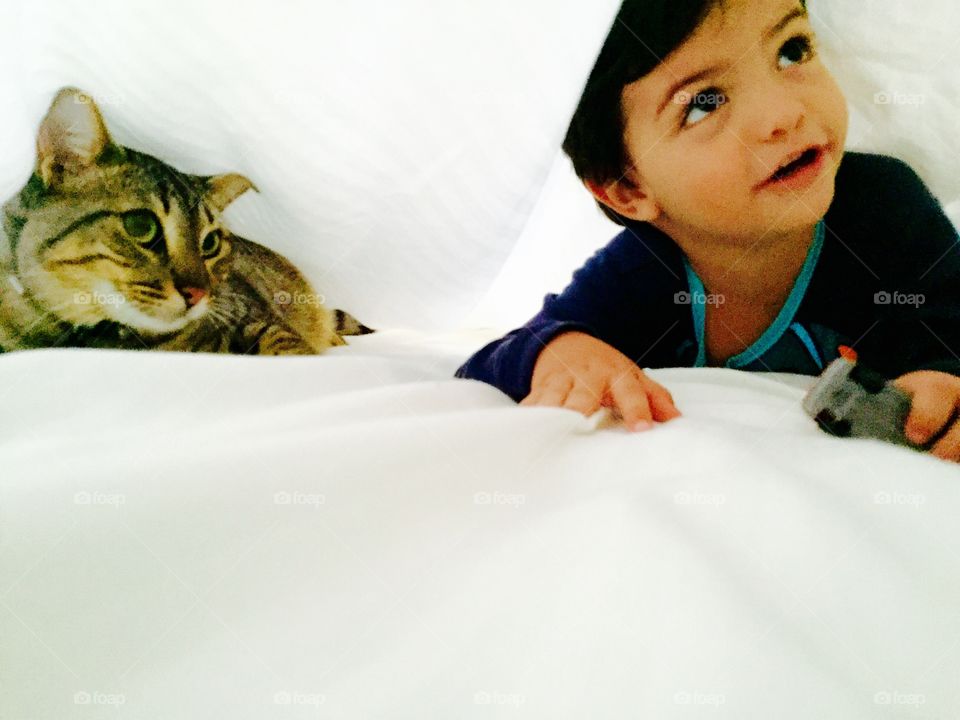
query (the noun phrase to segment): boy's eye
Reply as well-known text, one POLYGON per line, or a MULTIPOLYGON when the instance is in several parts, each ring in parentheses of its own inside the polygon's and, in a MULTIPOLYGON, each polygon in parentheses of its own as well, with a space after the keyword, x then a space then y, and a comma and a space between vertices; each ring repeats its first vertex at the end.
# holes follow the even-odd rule
POLYGON ((727 100, 726 96, 717 88, 709 88, 691 95, 682 116, 682 125, 687 126, 692 126, 723 105, 727 100))
MULTIPOLYGON (((798 35, 787 40, 781 48, 778 57, 787 60, 787 66, 803 63, 811 58, 813 54, 813 46, 811 38, 805 35, 798 35)), ((784 67, 783 62, 780 67, 784 67)))
MULTIPOLYGON (((708 88, 690 96, 681 118, 681 126, 688 127, 695 125, 728 101, 727 97, 718 88, 708 88)), ((806 35, 798 35, 791 38, 784 43, 779 52, 782 68, 805 62, 811 59, 814 54, 814 46, 811 38, 806 35)))

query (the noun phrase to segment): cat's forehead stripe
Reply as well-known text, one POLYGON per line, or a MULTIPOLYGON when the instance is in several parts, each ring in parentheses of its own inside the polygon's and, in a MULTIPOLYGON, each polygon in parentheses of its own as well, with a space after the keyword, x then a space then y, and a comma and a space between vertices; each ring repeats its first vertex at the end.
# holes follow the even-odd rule
POLYGON ((81 217, 73 222, 54 236, 44 239, 39 248, 42 251, 48 250, 66 237, 80 228, 100 220, 105 217, 111 216, 115 214, 112 210, 100 210, 81 217))
POLYGON ((192 186, 187 180, 180 176, 171 168, 164 168, 166 176, 162 182, 166 185, 171 195, 176 201, 184 213, 190 213, 196 208, 199 203, 199 199, 198 195, 192 186))
POLYGON ((158 189, 161 202, 164 213, 170 213, 170 201, 171 189, 168 183, 162 183, 158 189))
POLYGON ((130 160, 146 174, 145 180, 152 186, 151 190, 156 194, 163 208, 164 213, 170 213, 174 204, 178 205, 182 213, 187 215, 195 213, 198 207, 203 206, 203 198, 189 177, 180 172, 173 167, 151 156, 134 151, 130 156, 130 160))

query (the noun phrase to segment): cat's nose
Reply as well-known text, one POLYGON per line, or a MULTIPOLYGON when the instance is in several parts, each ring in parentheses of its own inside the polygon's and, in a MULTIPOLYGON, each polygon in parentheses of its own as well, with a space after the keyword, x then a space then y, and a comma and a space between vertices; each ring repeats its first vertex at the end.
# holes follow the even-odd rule
POLYGON ((207 291, 201 288, 187 286, 187 287, 178 288, 178 290, 185 300, 188 307, 192 307, 199 303, 201 299, 207 295, 207 291))

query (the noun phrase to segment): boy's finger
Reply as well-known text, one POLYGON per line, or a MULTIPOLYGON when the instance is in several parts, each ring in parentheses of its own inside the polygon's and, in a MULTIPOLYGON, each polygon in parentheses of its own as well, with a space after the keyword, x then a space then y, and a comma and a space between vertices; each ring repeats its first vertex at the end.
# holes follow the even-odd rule
POLYGON ((527 396, 522 399, 518 404, 527 406, 539 404, 540 399, 543 393, 543 387, 540 385, 532 385, 530 391, 527 396))
POLYGON ((614 381, 610 386, 610 392, 614 402, 614 406, 619 412, 626 427, 632 431, 649 429, 653 423, 653 419, 648 400, 645 387, 634 374, 629 373, 614 381))
POLYGON ((666 388, 645 376, 643 380, 654 420, 664 422, 682 416, 677 408, 672 396, 666 388))
POLYGON ((949 429, 933 446, 930 451, 930 453, 942 459, 960 463, 960 421, 956 421, 949 429))
POLYGON ((564 403, 563 407, 579 412, 589 417, 600 408, 601 400, 601 393, 588 385, 581 384, 577 384, 568 395, 564 403))
POLYGON ((538 404, 541 393, 539 390, 534 390, 529 393, 526 397, 521 400, 518 404, 522 406, 532 406, 538 404))
POLYGON ((953 414, 955 403, 952 397, 943 395, 938 392, 920 391, 913 393, 911 409, 905 425, 905 429, 908 439, 917 444, 923 444, 927 442, 945 427, 953 414))
POLYGON ((553 407, 562 407, 573 386, 573 379, 567 376, 558 376, 554 379, 550 379, 540 388, 535 400, 524 404, 553 407))

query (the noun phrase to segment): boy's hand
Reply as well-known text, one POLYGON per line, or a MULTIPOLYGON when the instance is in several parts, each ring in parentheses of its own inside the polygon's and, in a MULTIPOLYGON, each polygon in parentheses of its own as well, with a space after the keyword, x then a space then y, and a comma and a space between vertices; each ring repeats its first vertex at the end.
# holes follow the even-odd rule
POLYGON ((574 410, 589 416, 602 407, 609 407, 621 418, 629 430, 646 430, 653 426, 653 421, 667 421, 680 415, 669 392, 644 374, 630 359, 609 345, 585 333, 570 331, 556 337, 543 348, 536 362, 531 383, 531 393, 519 404, 527 406, 551 406, 574 410))
POLYGON ((918 371, 901 376, 893 384, 912 396, 912 405, 905 428, 908 439, 917 444, 925 444, 942 432, 941 436, 930 450, 931 454, 945 460, 960 462, 960 419, 954 418, 954 413, 960 405, 960 377, 938 371, 918 371))

